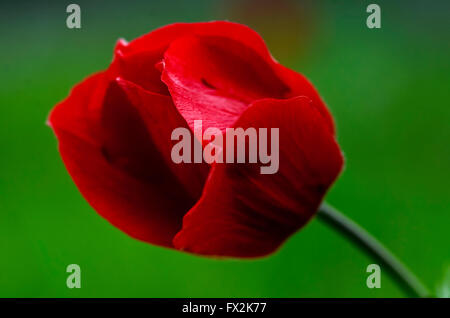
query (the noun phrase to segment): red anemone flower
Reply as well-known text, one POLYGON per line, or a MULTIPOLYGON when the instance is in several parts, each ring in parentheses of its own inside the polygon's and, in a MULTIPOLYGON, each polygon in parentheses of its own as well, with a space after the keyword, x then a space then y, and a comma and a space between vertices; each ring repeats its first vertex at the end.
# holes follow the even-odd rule
POLYGON ((49 123, 58 139, 60 153, 68 171, 84 197, 98 213, 112 224, 134 238, 157 245, 204 255, 239 257, 263 256, 274 251, 293 233, 303 226, 316 212, 326 192, 342 169, 343 159, 335 137, 333 119, 314 87, 301 75, 281 65, 273 59, 260 36, 246 26, 228 22, 174 24, 158 29, 131 42, 118 41, 112 62, 108 69, 91 76, 73 88, 69 96, 55 107, 49 116, 49 123), (176 128, 182 127, 193 130, 194 120, 202 120, 204 129, 215 126, 224 131, 231 127, 279 128, 279 171, 274 174, 261 174, 255 165, 222 163, 174 163, 171 157, 171 133, 176 128))

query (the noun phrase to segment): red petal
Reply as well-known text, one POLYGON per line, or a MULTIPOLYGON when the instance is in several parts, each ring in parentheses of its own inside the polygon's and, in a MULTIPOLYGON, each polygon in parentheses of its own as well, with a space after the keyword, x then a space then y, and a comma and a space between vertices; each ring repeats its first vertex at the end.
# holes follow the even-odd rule
POLYGON ((245 39, 247 46, 254 50, 263 54, 269 54, 264 42, 255 31, 244 25, 236 23, 224 21, 212 21, 214 22, 196 23, 177 23, 165 26, 155 30, 130 42, 128 45, 121 45, 122 51, 126 54, 135 52, 162 50, 166 49, 171 42, 181 37, 193 35, 208 36, 221 36, 238 41, 245 39))
POLYGON ((162 79, 167 85, 177 108, 193 129, 194 120, 203 119, 203 129, 210 127, 216 127, 223 130, 232 126, 237 119, 252 101, 268 97, 281 98, 288 96, 290 90, 275 73, 269 64, 253 50, 240 42, 223 37, 200 37, 184 37, 173 42, 164 55, 164 70, 162 74, 162 79))
POLYGON ((307 98, 300 97, 287 100, 260 100, 251 105, 241 116, 235 126, 245 128, 251 127, 260 128, 279 128, 279 171, 275 174, 260 174, 259 164, 215 164, 207 181, 202 197, 184 218, 182 230, 174 238, 174 247, 190 252, 208 255, 242 257, 251 257, 262 256, 274 251, 293 233, 303 226, 313 216, 325 194, 340 172, 343 164, 342 155, 325 119, 320 112, 307 98))
POLYGON ((114 54, 114 59, 108 71, 112 79, 119 77, 136 84, 144 88, 149 91, 165 95, 169 95, 167 87, 161 80, 161 70, 157 68, 156 64, 161 63, 163 51, 153 50, 138 51, 126 54, 125 53, 127 46, 123 40, 119 40, 116 46, 114 54))
POLYGON ((276 70, 278 74, 289 87, 291 91, 290 97, 301 96, 307 96, 311 101, 314 106, 320 113, 324 119, 331 133, 335 136, 335 127, 334 123, 333 118, 319 94, 312 84, 310 83, 308 79, 301 74, 294 71, 280 64, 277 64, 276 70))
MULTIPOLYGON (((175 142, 171 142, 171 135, 174 129, 182 127, 189 128, 185 120, 178 112, 169 97, 149 92, 134 84, 125 80, 118 78, 117 82, 125 94, 131 106, 135 108, 144 122, 152 143, 154 144, 158 151, 159 156, 164 160, 166 165, 195 201, 199 198, 201 194, 208 174, 210 169, 208 165, 204 162, 200 164, 192 164, 186 163, 175 164, 171 157, 172 146, 175 142)), ((140 148, 144 144, 136 144, 136 148, 140 148)), ((144 162, 146 169, 148 169, 148 162, 144 162)), ((122 136, 113 137, 115 141, 122 136)), ((129 145, 129 139, 125 143, 129 145)), ((115 123, 111 123, 113 127, 115 123)))
POLYGON ((317 92, 305 77, 282 66, 272 58, 263 41, 257 33, 242 25, 224 22, 209 23, 183 26, 187 29, 194 29, 190 35, 186 30, 173 40, 164 55, 164 70, 162 74, 162 79, 167 85, 177 108, 186 119, 192 129, 194 120, 203 119, 203 129, 210 127, 217 127, 223 129, 231 126, 250 103, 258 99, 267 98, 287 99, 297 96, 306 96, 310 98, 325 118, 330 129, 334 134, 334 126, 332 118, 317 92))
MULTIPOLYGON (((304 76, 282 66, 272 58, 263 40, 256 32, 244 25, 223 21, 202 23, 179 23, 166 26, 153 31, 128 43, 120 39, 116 48, 116 56, 114 64, 121 65, 116 75, 133 82, 151 91, 167 94, 166 88, 157 77, 162 65, 159 64, 156 71, 154 65, 159 63, 170 44, 180 38, 193 36, 220 39, 215 41, 216 46, 225 50, 226 59, 221 59, 220 54, 208 54, 218 62, 215 68, 220 68, 224 71, 235 71, 233 76, 219 76, 208 68, 202 63, 214 64, 208 59, 201 61, 194 55, 189 55, 199 62, 200 69, 187 73, 192 78, 186 83, 176 83, 182 84, 177 95, 175 84, 172 88, 172 93, 177 101, 176 105, 192 127, 192 119, 203 119, 206 128, 210 126, 223 127, 230 127, 250 102, 262 97, 283 98, 291 98, 297 96, 309 96, 326 120, 334 134, 334 126, 332 118, 323 102, 315 89, 304 76), (211 86, 218 88, 222 83, 221 92, 211 90, 211 86), (191 101, 184 94, 188 92, 182 88, 190 90, 191 101), (230 81, 237 79, 235 85, 230 81), (192 77, 197 80, 193 84, 192 77), (212 108, 218 107, 219 112, 212 108)), ((182 46, 180 53, 186 55, 182 46)), ((180 72, 180 65, 175 68, 180 72)), ((171 80, 166 78, 166 83, 171 80)), ((190 61, 188 65, 192 66, 190 61)))
POLYGON ((64 162, 71 176, 83 195, 96 211, 114 225, 131 236, 151 243, 171 247, 174 234, 180 229, 183 214, 196 202, 202 188, 202 177, 206 174, 186 171, 190 169, 199 169, 199 165, 192 165, 174 168, 172 161, 168 162, 163 142, 169 140, 154 132, 165 133, 182 124, 179 115, 168 97, 149 93, 136 87, 129 87, 125 90, 115 82, 106 86, 104 73, 89 78, 75 87, 67 99, 55 107, 50 116, 49 121, 59 141, 59 149, 64 162), (102 97, 98 96, 103 91, 98 89, 108 86, 106 95, 102 97), (191 180, 189 191, 185 188, 186 178, 191 180), (104 98, 103 104, 96 103, 104 98), (175 169, 180 175, 174 175, 175 169))

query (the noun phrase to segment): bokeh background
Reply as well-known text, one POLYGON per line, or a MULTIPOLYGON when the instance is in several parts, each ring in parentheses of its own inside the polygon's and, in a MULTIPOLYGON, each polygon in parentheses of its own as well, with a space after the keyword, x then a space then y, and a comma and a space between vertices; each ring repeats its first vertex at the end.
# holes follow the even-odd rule
POLYGON ((367 29, 366 24, 368 1, 262 1, 73 1, 81 6, 82 29, 67 29, 66 22, 68 1, 2 1, 0 7, 0 92, 0 296, 7 297, 404 297, 402 292, 382 271, 382 289, 366 288, 366 266, 373 261, 319 220, 314 220, 294 236, 275 254, 266 258, 248 261, 206 259, 156 247, 131 239, 97 215, 81 196, 65 169, 58 153, 56 139, 45 123, 49 110, 67 95, 71 87, 89 74, 108 67, 115 42, 120 36, 130 40, 158 27, 175 22, 191 22, 224 19, 248 24, 264 37, 273 55, 282 63, 304 74, 314 83, 334 114, 338 128, 338 138, 346 157, 346 168, 326 199, 375 235, 406 263, 433 290, 437 289, 450 265, 450 142, 449 67, 450 43, 448 39, 449 1, 375 1, 382 9, 382 29, 367 29), (66 288, 66 266, 73 263, 80 264, 82 273, 82 289, 66 288))

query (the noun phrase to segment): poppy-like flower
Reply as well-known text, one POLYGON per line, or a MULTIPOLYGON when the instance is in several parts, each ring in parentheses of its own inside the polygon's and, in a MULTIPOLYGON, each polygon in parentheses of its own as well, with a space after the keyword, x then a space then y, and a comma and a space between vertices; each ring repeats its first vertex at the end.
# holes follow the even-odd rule
POLYGON ((209 22, 188 24, 174 24, 156 30, 128 43, 120 39, 115 48, 113 61, 107 70, 92 75, 73 88, 69 96, 52 110, 48 121, 59 141, 59 150, 66 167, 83 196, 98 213, 116 227, 132 237, 153 244, 203 255, 242 257, 262 256, 273 252, 292 234, 304 225, 316 212, 326 192, 342 169, 343 159, 335 137, 335 129, 332 117, 315 89, 305 77, 283 66, 273 59, 260 36, 246 26, 228 22, 209 22), (279 128, 279 170, 274 174, 261 174, 257 164, 227 163, 175 163, 171 157, 173 129, 183 127, 192 131, 196 120, 202 120, 204 129, 215 126, 224 132, 230 127, 279 128))

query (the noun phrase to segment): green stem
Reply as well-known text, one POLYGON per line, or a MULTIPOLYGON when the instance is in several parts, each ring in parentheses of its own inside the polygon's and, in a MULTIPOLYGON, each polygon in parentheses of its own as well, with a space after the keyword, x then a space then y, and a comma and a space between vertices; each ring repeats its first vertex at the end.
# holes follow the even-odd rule
POLYGON ((346 236, 355 243, 367 253, 383 265, 391 273, 393 277, 408 294, 414 297, 429 297, 430 293, 427 289, 411 271, 401 262, 385 247, 376 239, 360 226, 331 206, 325 203, 324 203, 319 207, 318 217, 346 236))

